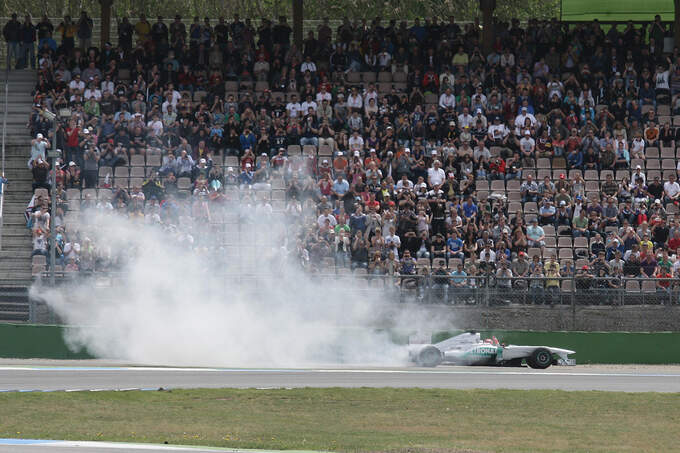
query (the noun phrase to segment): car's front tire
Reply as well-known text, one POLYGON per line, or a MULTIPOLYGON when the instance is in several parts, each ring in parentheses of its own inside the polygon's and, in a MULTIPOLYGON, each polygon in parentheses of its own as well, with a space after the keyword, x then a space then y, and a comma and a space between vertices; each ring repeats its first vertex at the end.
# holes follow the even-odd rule
POLYGON ((548 349, 544 348, 538 348, 532 352, 532 353, 527 359, 527 363, 531 368, 538 369, 545 369, 549 367, 553 362, 553 358, 552 354, 548 349))

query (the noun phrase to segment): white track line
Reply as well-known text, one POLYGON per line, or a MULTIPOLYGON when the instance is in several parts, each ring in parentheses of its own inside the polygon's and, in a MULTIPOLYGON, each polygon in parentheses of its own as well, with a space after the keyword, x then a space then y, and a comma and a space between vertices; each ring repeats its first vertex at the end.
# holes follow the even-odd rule
POLYGON ((589 377, 669 377, 680 378, 680 373, 643 373, 621 372, 555 371, 544 371, 528 370, 514 371, 501 368, 492 370, 486 369, 475 370, 463 369, 433 369, 429 370, 415 369, 370 369, 353 368, 343 369, 339 368, 321 369, 253 369, 166 367, 64 367, 42 366, 0 366, 0 371, 19 371, 60 372, 68 371, 75 372, 166 372, 219 373, 261 373, 265 374, 278 373, 303 374, 311 373, 328 374, 413 374, 417 375, 430 374, 457 375, 510 375, 533 376, 566 376, 589 377))

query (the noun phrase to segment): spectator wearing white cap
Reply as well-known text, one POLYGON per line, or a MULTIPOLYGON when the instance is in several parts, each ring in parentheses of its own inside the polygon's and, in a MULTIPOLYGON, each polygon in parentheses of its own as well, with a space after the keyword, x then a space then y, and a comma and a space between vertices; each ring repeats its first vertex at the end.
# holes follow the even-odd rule
POLYGON ((250 163, 246 163, 243 168, 239 176, 239 182, 241 189, 252 185, 254 178, 254 172, 250 163))
POLYGON ((519 113, 516 117, 514 123, 516 127, 520 129, 525 126, 526 119, 530 119, 532 127, 536 125, 537 121, 534 115, 528 112, 528 108, 526 106, 522 106, 519 113))
POLYGON ((535 140, 531 136, 531 132, 528 130, 526 130, 523 137, 519 140, 519 144, 522 158, 525 162, 529 163, 533 163, 535 155, 536 144, 535 140))
POLYGON ((441 168, 441 164, 439 160, 435 159, 433 162, 433 166, 427 170, 428 178, 428 184, 432 187, 441 185, 444 181, 446 176, 445 171, 441 168))
POLYGON ((474 117, 473 121, 476 125, 477 121, 481 122, 483 129, 487 129, 488 125, 488 121, 481 108, 477 108, 474 113, 474 117))
POLYGON ((645 142, 643 138, 642 139, 642 134, 638 131, 635 135, 631 143, 629 151, 632 159, 644 159, 645 157, 644 153, 645 149, 645 142))
POLYGON ((636 165, 636 166, 633 172, 630 180, 634 185, 637 184, 638 177, 642 179, 642 184, 646 186, 646 176, 642 169, 640 165, 636 165))
POLYGON ((36 138, 31 141, 31 156, 28 162, 28 168, 31 169, 33 161, 40 159, 45 160, 46 150, 50 145, 50 142, 44 137, 42 133, 37 133, 36 138))

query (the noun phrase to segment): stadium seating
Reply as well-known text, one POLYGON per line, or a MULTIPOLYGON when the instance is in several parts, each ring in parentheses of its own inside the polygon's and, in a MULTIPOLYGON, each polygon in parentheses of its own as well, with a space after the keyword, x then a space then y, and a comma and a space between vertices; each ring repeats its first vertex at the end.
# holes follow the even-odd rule
MULTIPOLYGON (((678 203, 650 183, 658 176, 663 184, 677 174, 680 147, 676 148, 676 128, 680 128, 680 112, 677 108, 680 74, 669 73, 669 89, 655 84, 656 105, 644 103, 638 112, 629 109, 628 102, 635 99, 647 61, 633 61, 636 77, 629 92, 616 91, 618 75, 605 66, 583 72, 585 61, 578 62, 575 84, 559 66, 567 55, 540 45, 535 54, 514 53, 515 43, 508 38, 525 40, 527 28, 499 34, 501 47, 473 62, 473 43, 467 36, 451 34, 449 29, 386 29, 374 23, 361 38, 365 44, 371 39, 387 49, 413 37, 423 48, 437 49, 438 59, 409 61, 407 67, 395 62, 369 67, 359 52, 346 56, 336 51, 338 40, 301 49, 316 62, 316 71, 306 71, 301 57, 284 42, 253 47, 270 65, 259 76, 257 63, 214 65, 196 58, 195 42, 172 41, 176 62, 189 66, 189 74, 136 68, 133 49, 122 49, 123 59, 115 63, 114 81, 129 90, 140 76, 148 84, 157 74, 163 85, 160 96, 142 92, 141 122, 126 118, 116 100, 112 110, 117 116, 113 140, 97 142, 98 164, 93 171, 78 149, 65 151, 63 164, 74 158, 81 177, 73 177, 65 165, 57 196, 64 202, 63 233, 67 238, 94 200, 99 207, 122 202, 121 212, 151 215, 152 198, 189 205, 209 193, 214 226, 226 254, 239 254, 244 270, 253 270, 257 236, 218 201, 253 203, 304 233, 316 225, 305 250, 318 272, 347 275, 351 266, 355 275, 405 271, 410 264, 402 255, 409 249, 418 273, 438 268, 430 255, 430 237, 439 232, 448 241, 458 215, 463 225, 457 233, 468 246, 467 223, 476 223, 475 241, 488 229, 498 260, 515 261, 520 251, 543 262, 555 254, 561 266, 576 259, 575 268, 593 274, 597 266, 592 238, 600 234, 606 248, 607 276, 639 278, 639 270, 630 275, 614 263, 614 239, 628 252, 633 243, 641 244, 648 224, 655 229, 650 238, 655 256, 668 248, 677 226, 678 203), (394 224, 401 239, 395 268, 375 267, 346 250, 338 255, 336 237, 346 225, 352 240, 365 222, 352 216, 358 203, 366 213, 376 212, 383 225, 394 224), (406 240, 410 202, 397 184, 403 175, 414 185, 422 178, 425 188, 417 208, 432 217, 439 182, 447 202, 445 220, 433 219, 425 226, 426 244, 406 240), (544 235, 542 247, 511 243, 503 250, 494 227, 504 216, 512 239, 521 216, 525 223, 518 228, 526 235, 529 221, 539 215, 544 235), (588 212, 587 236, 575 234, 574 213, 581 206, 588 212), (609 175, 615 182, 616 211, 607 210, 605 192, 609 175), (297 73, 293 80, 283 77, 271 53, 280 51, 287 73, 293 64, 297 73), (595 106, 594 140, 590 140, 584 98, 595 106), (625 153, 602 132, 613 133, 623 127, 626 133, 625 153), (471 194, 479 215, 473 217, 457 202, 471 194), (461 46, 470 59, 466 64, 452 58, 451 42, 461 46), (638 165, 647 178, 638 192, 630 178, 638 165), (644 136, 642 156, 630 154, 636 133, 644 136), (505 126, 500 140, 487 135, 495 119, 505 126), (448 99, 442 76, 449 70, 452 84, 454 102, 448 99), (120 131, 133 133, 139 125, 144 145, 137 145, 120 131), (323 225, 326 203, 331 202, 332 230, 323 225), (474 151, 471 168, 459 152, 469 145, 474 151), (487 76, 490 67, 510 75, 502 80, 487 76), (527 196, 526 188, 530 178, 537 183, 537 195, 527 196), (625 240, 624 223, 634 226, 636 238, 625 240), (601 79, 604 90, 581 92, 584 81, 594 88, 601 79), (519 64, 515 66, 499 55, 506 47, 519 64), (614 149, 616 163, 606 163, 605 147, 614 149), (625 96, 625 111, 615 110, 618 94, 625 96), (655 136, 666 123, 673 132, 667 136, 655 136), (319 104, 330 96, 330 117, 319 104), (560 217, 558 201, 565 201, 566 217, 560 217), (153 123, 151 111, 161 114, 161 125, 153 123), (485 99, 469 96, 480 86, 485 99), (141 209, 136 203, 140 191, 145 194, 141 209), (293 215, 299 202, 304 219, 293 215), (369 98, 377 100, 375 110, 368 109, 369 98), (320 130, 326 118, 331 135, 320 130), (596 149, 594 161, 587 155, 588 147, 596 149), (390 220, 391 205, 396 210, 397 221, 390 220), (181 150, 188 151, 188 164, 182 161, 181 150), (557 101, 540 95, 544 92, 557 95, 557 101), (315 104, 301 104, 310 94, 315 104), (617 112, 613 120, 604 108, 617 112), (527 75, 516 69, 526 64, 527 75), (544 198, 555 203, 547 209, 544 198), (315 110, 309 117, 303 107, 315 110), (517 97, 514 105, 507 92, 517 97), (170 104, 178 114, 167 112, 170 104), (291 120, 297 114, 299 126, 291 120), (625 202, 632 201, 630 213, 625 202)), ((97 83, 107 66, 98 60, 98 73, 73 62, 69 74, 45 64, 40 70, 47 83, 36 90, 47 97, 56 86, 70 95, 84 96, 77 84, 58 85, 56 78, 80 72, 97 83)), ((617 51, 611 37, 592 28, 576 27, 560 32, 562 41, 595 39, 608 57, 617 51)), ((625 293, 657 291, 656 282, 625 280, 625 293)), ((447 256, 446 269, 453 272, 459 263, 471 270, 467 249, 464 260, 447 256)), ((225 46, 211 30, 206 47, 220 54, 225 46)), ((104 129, 101 116, 85 112, 96 136, 104 129)), ((33 272, 38 275, 48 264, 40 253, 33 260, 33 272)), ((41 54, 46 62, 71 51, 60 45, 56 53, 41 54)), ((65 131, 78 106, 76 101, 62 120, 65 131)), ((32 133, 45 132, 36 116, 31 119, 32 133)), ((377 247, 385 261, 392 249, 383 243, 377 247)), ((574 281, 561 281, 562 292, 575 290, 574 281)), ((35 196, 49 197, 45 187, 36 183, 35 196)), ((630 47, 644 41, 622 36, 630 47)), ((534 21, 530 26, 545 30, 548 24, 534 21)), ((150 41, 151 53, 164 48, 150 41)), ((84 130, 74 131, 83 140, 84 130)), ((153 55, 160 61, 170 56, 153 55)))

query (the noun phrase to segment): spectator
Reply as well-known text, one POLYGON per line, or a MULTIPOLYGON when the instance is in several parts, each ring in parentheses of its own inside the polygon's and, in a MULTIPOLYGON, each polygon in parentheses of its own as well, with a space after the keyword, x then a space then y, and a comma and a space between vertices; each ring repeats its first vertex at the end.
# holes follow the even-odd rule
POLYGON ((79 41, 80 49, 86 51, 90 48, 91 44, 93 25, 92 19, 88 16, 86 11, 82 11, 80 18, 77 24, 77 33, 79 41))
POLYGON ((21 27, 21 56, 20 58, 22 67, 28 67, 30 63, 31 69, 35 69, 35 52, 36 28, 32 23, 30 15, 26 15, 24 22, 21 27))
POLYGON ((7 68, 12 68, 11 59, 15 58, 15 67, 17 67, 21 59, 20 50, 22 39, 22 25, 17 19, 17 14, 13 13, 10 20, 5 25, 3 28, 3 36, 7 44, 7 68))
POLYGON ((70 52, 75 46, 75 37, 78 31, 78 27, 77 24, 73 23, 71 17, 67 14, 59 25, 56 30, 57 32, 61 34, 61 44, 63 48, 66 52, 70 52))
POLYGON ((531 222, 531 226, 527 227, 527 231, 528 247, 536 247, 545 248, 545 233, 542 227, 538 225, 538 219, 534 218, 531 222))
MULTIPOLYGON (((69 188, 109 188, 129 182, 133 189, 116 190, 110 209, 134 218, 176 222, 184 210, 194 214, 193 223, 223 218, 220 210, 239 201, 264 219, 280 213, 295 224, 309 225, 318 220, 312 235, 303 226, 290 249, 308 271, 330 257, 343 267, 351 250, 350 267, 369 267, 380 274, 400 269, 394 262, 408 250, 411 257, 439 259, 461 259, 471 287, 494 275, 508 278, 503 266, 522 281, 530 275, 548 275, 548 270, 522 256, 531 247, 543 248, 554 232, 592 239, 593 259, 604 252, 607 264, 622 256, 603 281, 613 282, 617 272, 640 274, 639 257, 677 249, 673 207, 680 189, 675 179, 648 168, 649 181, 642 167, 650 146, 672 147, 676 136, 670 124, 660 129, 655 110, 677 87, 676 67, 656 67, 656 74, 633 62, 607 69, 604 56, 621 47, 592 27, 553 27, 548 23, 532 23, 528 27, 499 25, 497 44, 490 55, 482 55, 452 23, 433 34, 430 23, 406 31, 419 46, 407 48, 377 22, 365 25, 361 32, 381 38, 380 47, 366 50, 355 44, 357 28, 348 21, 341 26, 334 41, 327 24, 307 37, 301 50, 290 43, 291 30, 284 17, 274 26, 265 20, 257 29, 236 16, 231 24, 195 19, 188 33, 179 16, 167 27, 160 16, 152 26, 143 18, 133 26, 125 18, 118 24, 119 48, 92 49, 81 32, 84 15, 75 25, 67 17, 57 29, 61 46, 51 49, 49 20, 38 23, 40 75, 36 90, 35 112, 47 105, 64 115, 50 141, 64 145, 66 168, 57 168, 57 195, 69 188), (530 46, 530 35, 544 33, 561 42, 601 42, 590 62, 578 45, 568 46, 562 54, 552 46, 530 46), (394 91, 383 94, 382 85, 350 82, 352 71, 365 69, 394 71, 394 91), (547 179, 536 166, 537 158, 549 158, 554 170, 547 179), (506 191, 488 193, 494 180, 508 181, 506 191), (630 181, 602 170, 630 170, 635 167, 630 181), (440 47, 444 38, 457 44, 453 54, 440 47), (158 171, 159 179, 147 178, 140 190, 140 176, 158 171), (540 218, 525 226, 524 211, 540 218), (406 71, 406 87, 396 80, 400 71, 406 71), (269 190, 285 199, 267 201, 269 190), (615 228, 605 243, 599 236, 615 228), (135 33, 141 47, 132 51, 135 33), (73 48, 76 34, 82 50, 73 48), (592 181, 600 182, 598 197, 592 181)), ((33 142, 31 156, 35 188, 46 185, 44 155, 50 143, 33 142)), ((631 28, 624 45, 634 55, 650 56, 640 30, 631 28)), ((52 125, 33 112, 29 125, 33 135, 46 137, 52 125)), ((63 258, 76 269, 93 269, 83 241, 83 254, 63 258)), ((421 284, 421 290, 442 276, 435 272, 421 284)), ((600 274, 601 264, 596 258, 588 275, 600 274)))

